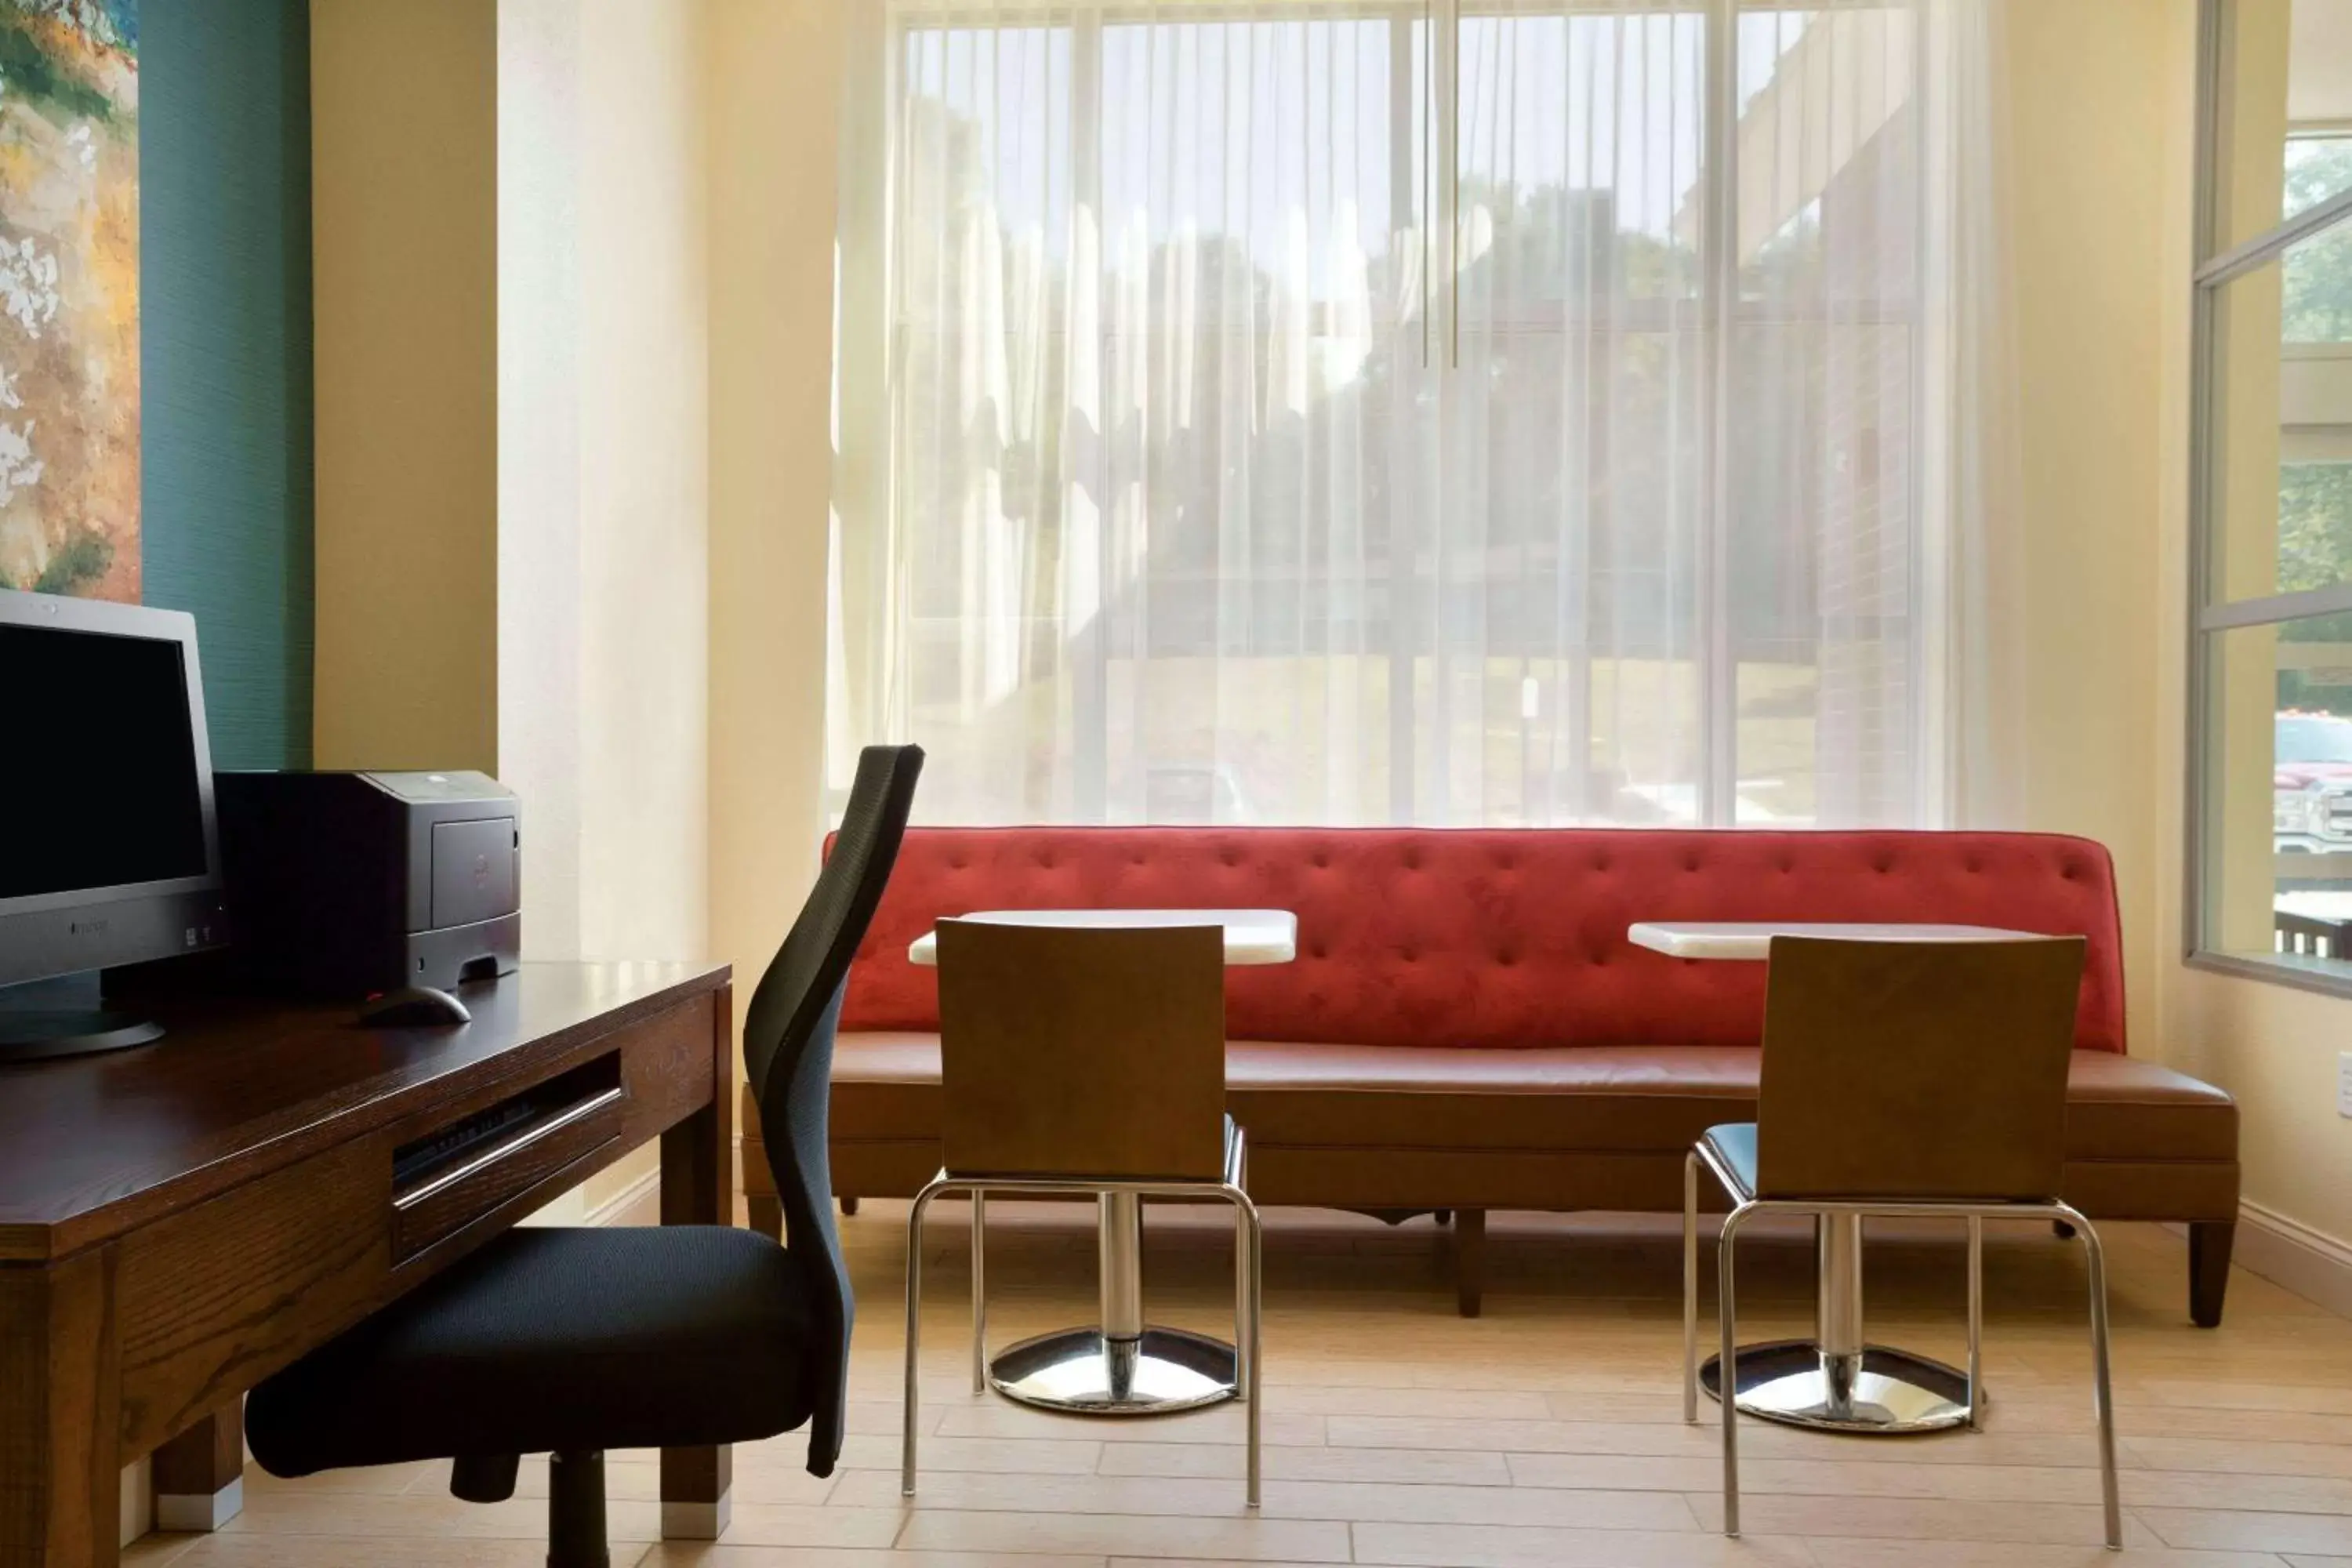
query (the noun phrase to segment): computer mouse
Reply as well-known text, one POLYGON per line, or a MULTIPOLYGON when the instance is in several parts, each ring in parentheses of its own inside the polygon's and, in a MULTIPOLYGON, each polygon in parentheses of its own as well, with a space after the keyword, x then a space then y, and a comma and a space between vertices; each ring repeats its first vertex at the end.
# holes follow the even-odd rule
POLYGON ((448 992, 429 986, 401 987, 365 1003, 357 1020, 362 1027, 385 1027, 453 1026, 470 1023, 471 1014, 462 1002, 448 992))

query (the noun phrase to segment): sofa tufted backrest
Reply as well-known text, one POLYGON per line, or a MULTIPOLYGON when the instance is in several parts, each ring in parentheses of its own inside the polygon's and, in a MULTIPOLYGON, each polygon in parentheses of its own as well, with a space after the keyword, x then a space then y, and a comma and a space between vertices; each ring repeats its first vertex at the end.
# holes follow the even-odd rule
POLYGON ((2126 1049, 2121 947, 2110 858, 2095 841, 2042 834, 1621 829, 1403 829, 1036 826, 909 829, 881 905, 852 968, 840 1026, 845 1030, 937 1029, 936 973, 908 961, 908 945, 940 918, 987 909, 1097 907, 1274 908, 1295 911, 1299 927, 1296 963, 1227 971, 1228 1028, 1232 1037, 1401 1046, 1517 1047, 1621 1044, 1755 1044, 1761 1035, 1765 964, 1675 960, 1631 945, 1626 928, 1639 921, 1901 921, 1989 925, 2089 939, 2076 1029, 2078 1048, 2126 1049))

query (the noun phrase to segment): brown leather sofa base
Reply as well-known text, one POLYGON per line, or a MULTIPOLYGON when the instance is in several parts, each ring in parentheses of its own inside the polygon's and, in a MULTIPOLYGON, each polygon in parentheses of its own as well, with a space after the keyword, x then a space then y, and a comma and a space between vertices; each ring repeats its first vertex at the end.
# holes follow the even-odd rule
MULTIPOLYGON (((1367 1210, 1453 1210, 1466 1222, 1458 1260, 1473 1269, 1486 1209, 1680 1212, 1684 1155, 1707 1126, 1754 1119, 1760 1055, 1757 1048, 1673 1045, 1510 1049, 1406 1048, 1236 1040, 1228 1046, 1228 1105, 1251 1139, 1251 1193, 1261 1204, 1367 1210)), ((2188 1222, 2192 1229, 2192 1316, 2217 1322, 2239 1188, 2236 1106, 2224 1092, 2151 1061, 2105 1052, 2075 1051, 2070 1075, 2066 1199, 2095 1219, 2188 1222)), ((835 1188, 845 1199, 912 1196, 940 1168, 940 1096, 938 1038, 934 1033, 844 1033, 836 1041, 831 1129, 835 1188)), ((774 1203, 754 1108, 744 1100, 745 1181, 756 1224, 772 1229, 774 1203)), ((1464 1310, 1475 1313, 1479 1281, 1461 1280, 1464 1310)))

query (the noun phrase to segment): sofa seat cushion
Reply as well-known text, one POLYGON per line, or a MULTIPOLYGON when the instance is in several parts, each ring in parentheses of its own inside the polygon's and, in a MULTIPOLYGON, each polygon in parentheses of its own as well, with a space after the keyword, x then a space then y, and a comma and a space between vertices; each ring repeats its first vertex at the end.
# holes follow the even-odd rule
POLYGON ((1708 1125, 1753 1114, 1759 1052, 1754 1047, 1674 1045, 1504 1049, 1410 1047, 1236 1041, 1228 1046, 1228 1100, 1255 1146, 1348 1146, 1405 1150, 1570 1150, 1586 1152, 1685 1151, 1708 1125))
MULTIPOLYGON (((1255 1146, 1655 1153, 1685 1152, 1709 1126, 1753 1118, 1761 1052, 1757 1047, 1673 1044, 1510 1049, 1391 1047, 1236 1040, 1227 1047, 1229 1104, 1255 1146)), ((2237 1110, 2226 1093, 2158 1064, 2103 1051, 2076 1050, 2071 1066, 2068 1154, 2076 1161, 2236 1161, 2237 1110)), ((841 1034, 836 1040, 832 1133, 836 1142, 938 1140, 940 1121, 938 1036, 925 1032, 875 1031, 841 1034)))
POLYGON ((2069 1080, 2068 1158, 2074 1161, 2209 1161, 2234 1163, 2240 1158, 2236 1103, 2224 1090, 2150 1060, 2077 1049, 2072 1055, 2069 1080))

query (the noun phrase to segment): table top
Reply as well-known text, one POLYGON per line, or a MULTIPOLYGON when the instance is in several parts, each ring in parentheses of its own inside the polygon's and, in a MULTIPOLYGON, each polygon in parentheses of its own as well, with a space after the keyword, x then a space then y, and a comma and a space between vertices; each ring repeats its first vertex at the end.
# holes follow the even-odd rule
POLYGON ((356 1026, 356 1005, 228 998, 135 999, 118 1004, 162 1021, 168 1033, 155 1044, 97 1055, 0 1066, 0 1258, 51 1256, 150 1218, 159 1205, 192 1202, 429 1104, 445 1079, 507 1065, 492 1058, 558 1054, 730 982, 726 964, 646 963, 524 963, 517 973, 460 988, 473 1022, 458 1027, 366 1028, 356 1026))
POLYGON ((1768 958, 1770 940, 1777 935, 1874 942, 2002 942, 2037 940, 2047 933, 1957 924, 1891 922, 1815 922, 1793 921, 1729 922, 1648 921, 1633 924, 1626 934, 1633 944, 1685 959, 1762 961, 1768 958))
MULTIPOLYGON (((956 917, 973 921, 1029 926, 1087 929, 1123 929, 1216 925, 1223 927, 1227 966, 1271 965, 1293 962, 1297 953, 1297 917, 1292 911, 1277 910, 1083 909, 982 910, 956 917)), ((936 930, 919 937, 908 948, 909 962, 920 966, 937 967, 936 930)))

